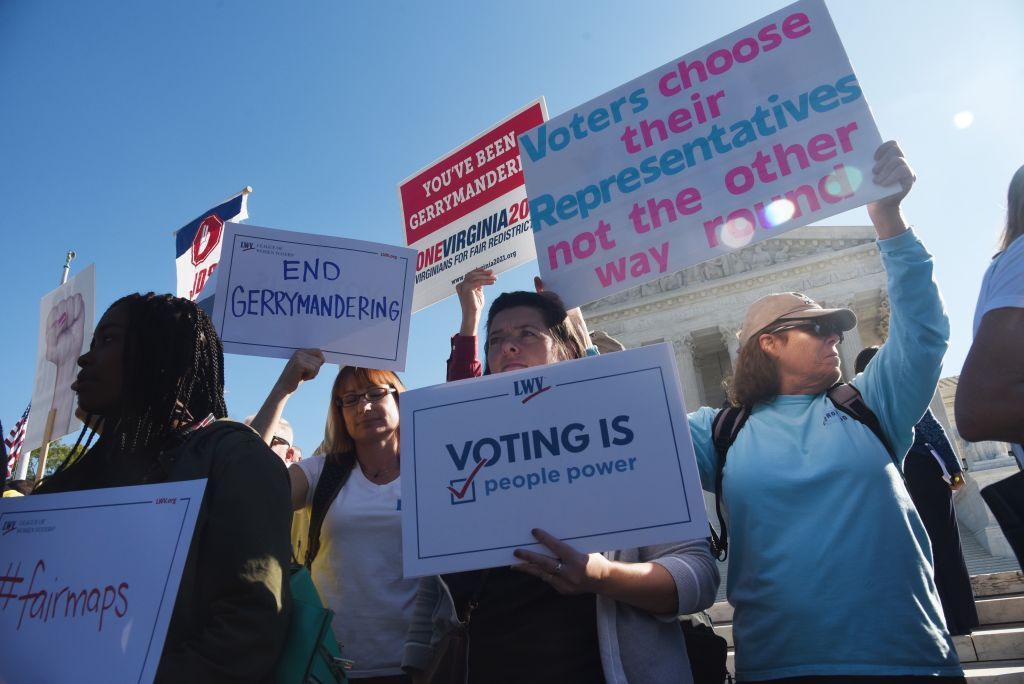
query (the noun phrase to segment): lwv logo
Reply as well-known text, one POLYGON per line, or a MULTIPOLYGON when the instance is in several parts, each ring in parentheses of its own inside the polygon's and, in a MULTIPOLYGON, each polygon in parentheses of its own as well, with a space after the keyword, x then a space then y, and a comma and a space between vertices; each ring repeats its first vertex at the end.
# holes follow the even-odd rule
POLYGON ((517 397, 526 395, 522 402, 524 404, 531 399, 541 393, 550 389, 550 386, 543 386, 543 376, 538 376, 514 381, 514 392, 517 397))

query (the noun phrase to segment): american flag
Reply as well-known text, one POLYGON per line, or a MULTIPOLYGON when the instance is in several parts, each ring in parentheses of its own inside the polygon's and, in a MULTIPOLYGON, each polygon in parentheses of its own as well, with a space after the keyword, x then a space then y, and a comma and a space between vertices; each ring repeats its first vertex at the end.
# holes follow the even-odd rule
POLYGON ((7 477, 11 476, 15 467, 27 434, 27 424, 31 408, 31 403, 29 403, 20 419, 11 430, 9 436, 3 440, 8 456, 6 470, 7 477))

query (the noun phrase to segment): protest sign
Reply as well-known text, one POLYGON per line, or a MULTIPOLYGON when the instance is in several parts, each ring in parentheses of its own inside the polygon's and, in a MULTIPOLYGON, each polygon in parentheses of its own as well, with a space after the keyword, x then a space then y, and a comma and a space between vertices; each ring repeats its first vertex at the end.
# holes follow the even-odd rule
POLYGON ((77 359, 89 349, 94 327, 95 311, 95 266, 91 264, 76 276, 41 298, 35 378, 31 403, 33 410, 23 448, 25 452, 41 447, 47 438, 51 441, 79 429, 82 423, 74 416, 75 395, 70 388, 78 373, 77 359), (52 426, 47 436, 47 427, 52 413, 52 426))
POLYGON ((0 660, 0 682, 68 682, 72 681, 149 682, 155 675, 205 487, 206 480, 190 481, 3 499, 0 503, 0 629, 4 655, 0 660))
POLYGON ((501 273, 536 258, 534 244, 530 229, 529 206, 523 180, 517 136, 547 120, 545 101, 541 98, 513 114, 473 139, 400 183, 398 189, 407 245, 417 250, 413 311, 420 310, 454 294, 456 285, 473 268, 485 267, 501 273))
POLYGON ((516 562, 512 553, 515 548, 543 549, 531 535, 531 528, 543 528, 583 552, 605 551, 708 536, 708 528, 701 488, 672 353, 668 345, 661 344, 609 355, 580 359, 405 392, 401 398, 402 515, 404 573, 408 577, 505 565, 516 562))
POLYGON ((227 352, 287 359, 298 348, 320 348, 329 362, 398 371, 405 369, 415 253, 412 249, 337 237, 299 233, 227 222, 225 226, 224 250, 218 271, 213 320, 227 352))
POLYGON ((803 0, 613 90, 519 137, 540 271, 547 288, 558 292, 569 307, 587 303, 893 193, 896 188, 882 188, 871 183, 873 155, 881 139, 823 0, 803 0))
POLYGON ((210 298, 215 288, 215 282, 211 282, 220 259, 224 224, 228 222, 240 222, 248 219, 247 198, 253 189, 247 186, 238 194, 205 212, 175 232, 176 252, 177 296, 194 300, 210 298), (208 285, 211 290, 203 292, 208 285))

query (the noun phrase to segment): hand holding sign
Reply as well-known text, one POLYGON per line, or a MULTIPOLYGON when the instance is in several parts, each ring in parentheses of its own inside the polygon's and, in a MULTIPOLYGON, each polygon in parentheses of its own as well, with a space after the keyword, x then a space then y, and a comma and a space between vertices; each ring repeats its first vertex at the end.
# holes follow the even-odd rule
POLYGON ((459 333, 464 336, 476 336, 485 300, 483 289, 484 285, 493 285, 497 279, 492 269, 476 268, 469 272, 456 288, 462 312, 462 321, 459 333))
POLYGON ((916 180, 916 176, 904 157, 903 152, 896 141, 888 141, 879 146, 875 153, 876 162, 873 168, 873 180, 875 184, 885 187, 899 184, 902 189, 894 194, 867 205, 869 215, 881 239, 892 237, 904 231, 907 228, 900 209, 901 201, 906 197, 916 180))
POLYGON ((535 576, 548 583, 561 594, 575 594, 587 592, 599 593, 601 580, 608 574, 609 561, 599 553, 583 554, 542 529, 535 529, 531 532, 536 539, 555 554, 554 558, 544 554, 518 548, 513 554, 525 563, 513 565, 512 569, 535 576))
POLYGON ((293 353, 264 403, 249 424, 267 444, 272 446, 272 440, 282 417, 285 405, 291 396, 303 382, 315 379, 325 361, 324 353, 318 349, 298 349, 293 353))
POLYGON ((312 380, 317 377, 320 369, 325 362, 324 353, 318 349, 298 349, 292 354, 275 385, 273 391, 278 394, 289 395, 293 394, 303 382, 312 380))
POLYGON ((516 557, 528 562, 511 566, 515 570, 535 576, 548 583, 561 594, 596 593, 653 613, 675 613, 679 607, 679 598, 674 580, 669 572, 658 563, 646 562, 625 563, 609 559, 600 553, 582 554, 569 545, 541 529, 535 529, 531 532, 536 539, 555 554, 556 558, 519 548, 514 553, 516 557))

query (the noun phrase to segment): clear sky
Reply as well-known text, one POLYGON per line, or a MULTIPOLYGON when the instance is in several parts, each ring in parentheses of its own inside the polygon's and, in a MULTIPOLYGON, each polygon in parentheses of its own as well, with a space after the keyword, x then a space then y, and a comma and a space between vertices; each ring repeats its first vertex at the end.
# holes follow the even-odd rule
MULTIPOLYGON (((65 251, 77 250, 72 276, 91 262, 97 266, 97 314, 126 292, 175 290, 173 231, 209 207, 251 184, 249 224, 402 244, 397 182, 542 94, 552 117, 786 5, 765 0, 706 3, 688 1, 445 3, 316 1, 297 3, 185 0, 170 3, 0 0, 0 228, 4 241, 2 393, 0 417, 9 429, 31 396, 40 298, 58 284, 65 251)), ((944 375, 958 374, 970 343, 972 314, 980 281, 1004 220, 1006 184, 1024 158, 1021 113, 1024 109, 1024 4, 1018 0, 947 1, 925 0, 829 0, 829 8, 883 137, 899 139, 920 179, 904 208, 936 259, 936 274, 950 313, 954 333, 944 375)), ((449 336, 458 326, 457 303, 451 299, 413 316, 405 381, 411 388, 442 382, 449 336)), ((226 363, 228 408, 236 418, 256 411, 285 362, 230 355, 226 363)), ((333 368, 298 392, 286 409, 304 452, 310 453, 322 435, 333 368)), ((529 288, 536 266, 531 263, 501 277, 497 290, 529 288)), ((864 208, 829 219, 831 224, 867 224, 864 208)))

